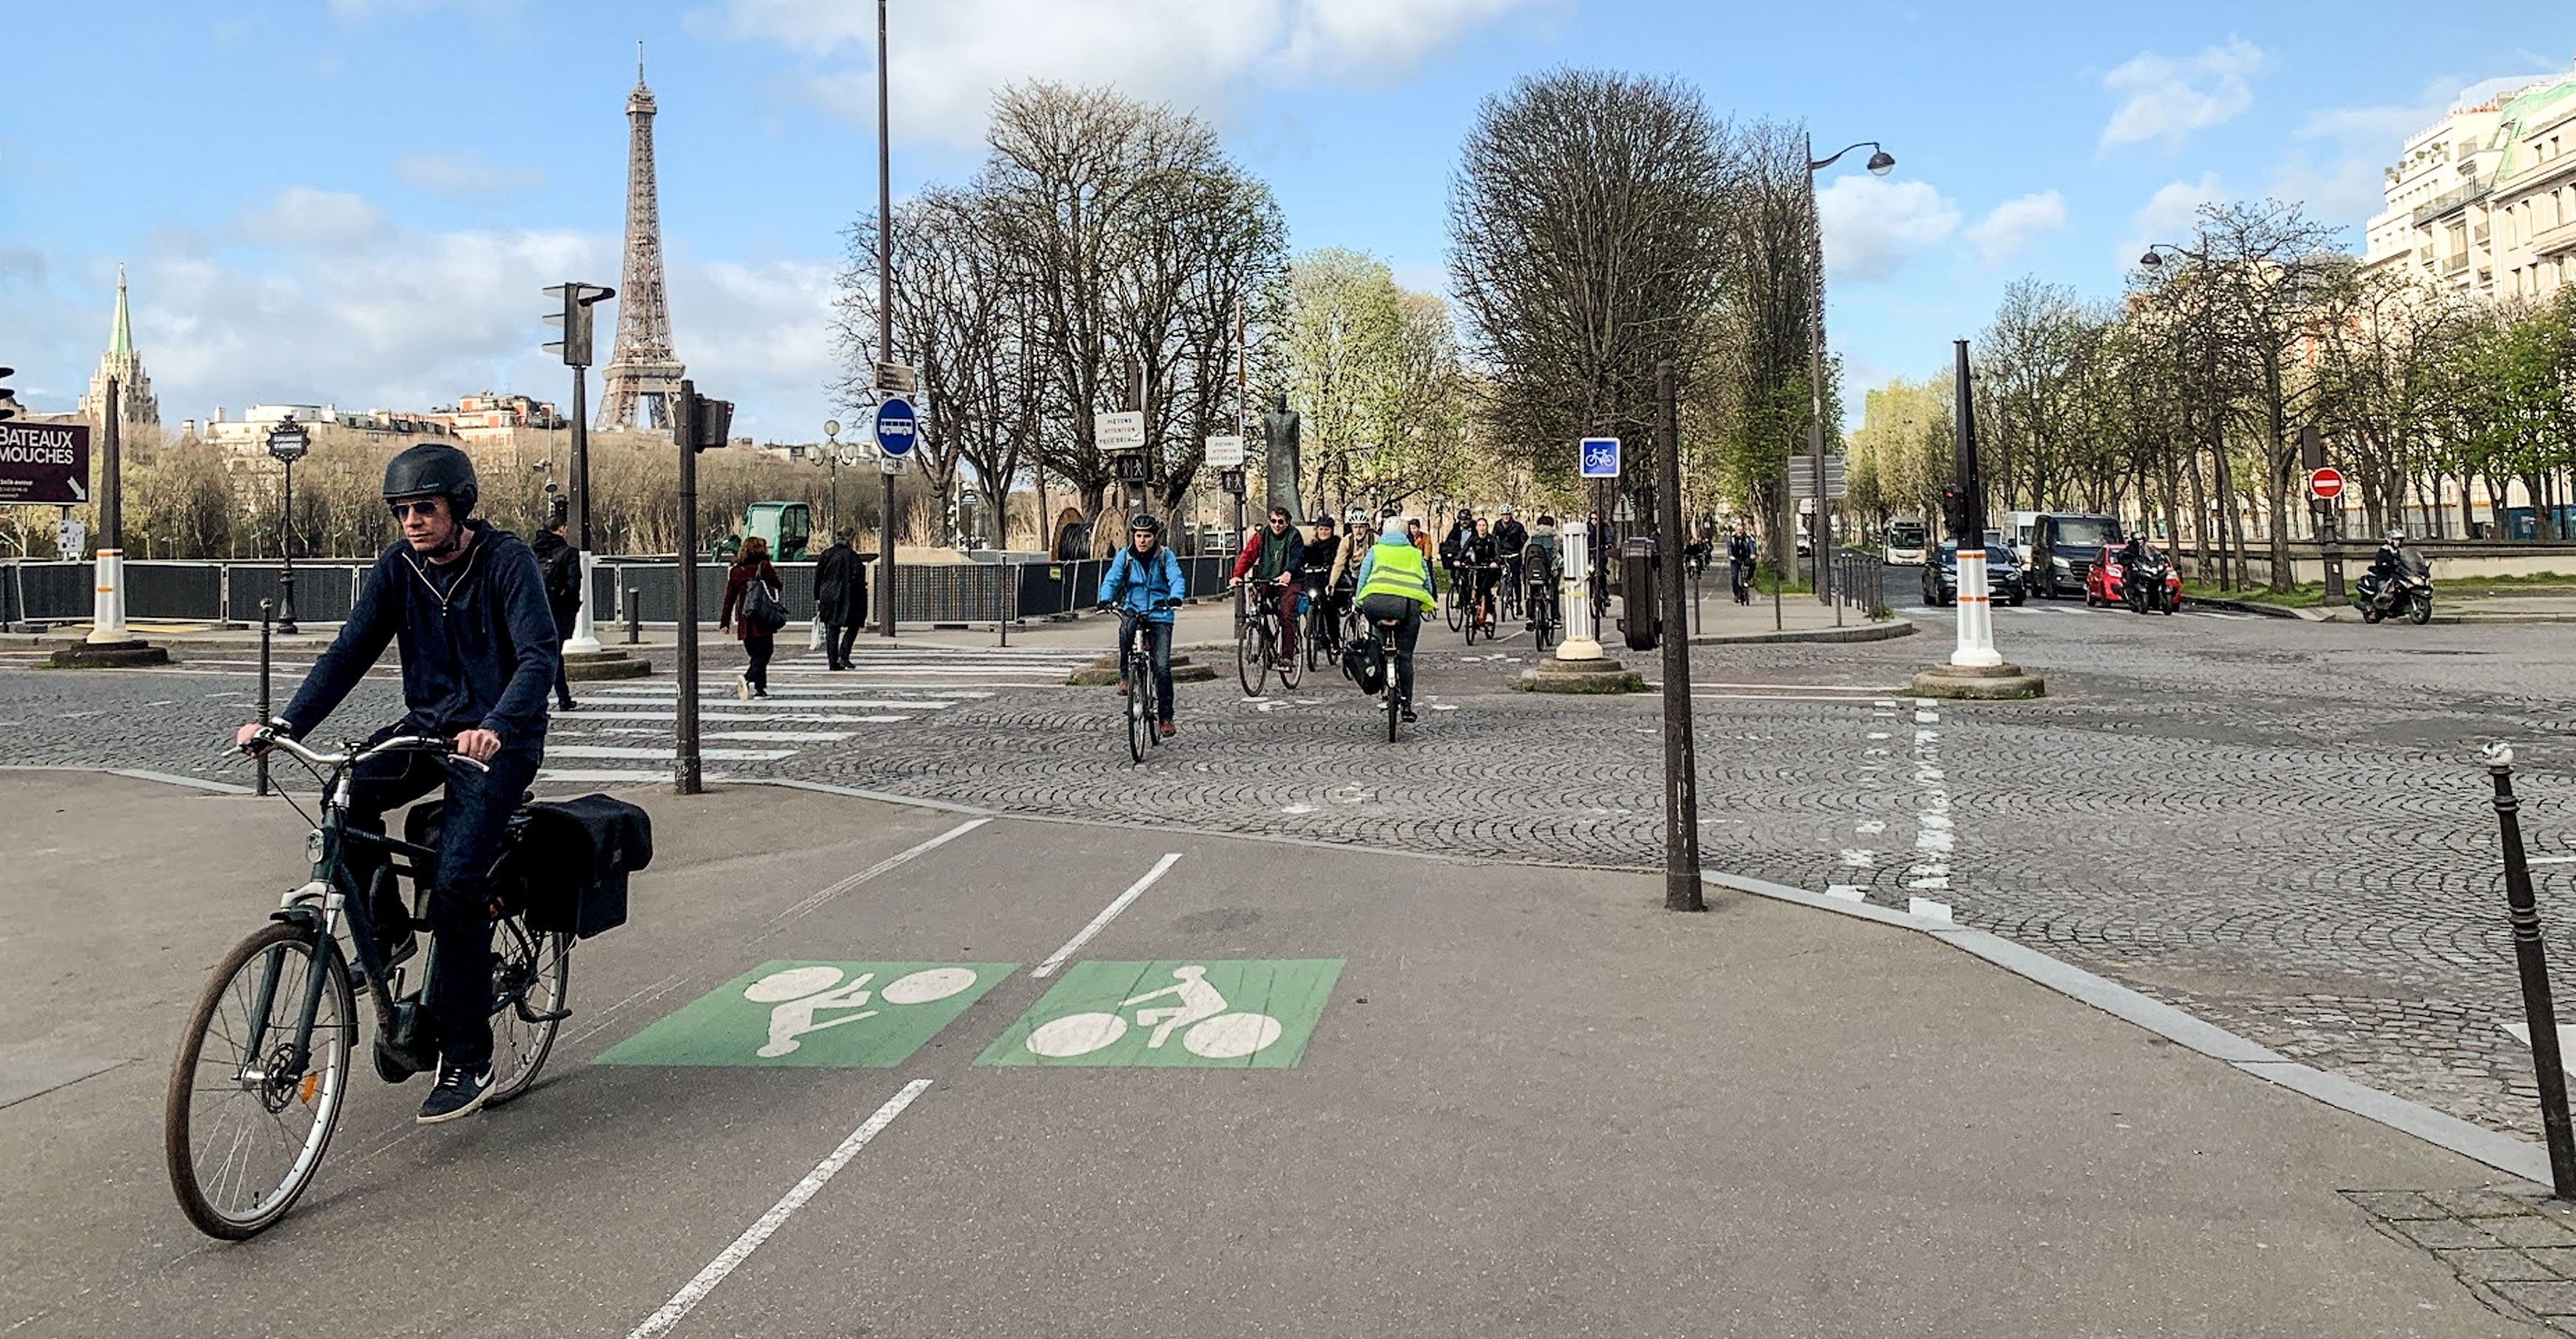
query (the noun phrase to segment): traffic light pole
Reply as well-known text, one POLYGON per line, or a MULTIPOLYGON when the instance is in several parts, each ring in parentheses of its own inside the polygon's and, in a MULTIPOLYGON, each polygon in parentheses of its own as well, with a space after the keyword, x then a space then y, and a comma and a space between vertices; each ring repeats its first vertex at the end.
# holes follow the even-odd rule
POLYGON ((1957 643, 1949 663, 1957 667, 1990 668, 2004 664, 1993 640, 1991 593, 1983 529, 1983 490, 1977 462, 1970 359, 1967 340, 1954 341, 1955 365, 1956 469, 1960 499, 1954 537, 1957 544, 1957 643))
POLYGON ((571 431, 571 520, 578 552, 582 598, 576 610, 571 636, 562 647, 565 652, 594 653, 603 649, 595 630, 592 594, 595 556, 587 474, 588 467, 585 368, 578 364, 572 366, 571 431))
POLYGON ((696 570, 696 468, 699 407, 692 380, 682 380, 672 419, 679 452, 676 615, 674 668, 676 679, 674 785, 679 794, 699 794, 703 789, 699 742, 699 672, 696 570))
MULTIPOLYGON (((1656 366, 1659 412, 1657 525, 1662 532, 1660 601, 1664 712, 1666 908, 1675 911, 1705 911, 1700 865, 1693 703, 1690 688, 1689 634, 1684 586, 1683 530, 1676 394, 1672 363, 1661 360, 1656 366)), ((1637 608, 1648 604, 1633 591, 1630 617, 1648 617, 1637 608)))

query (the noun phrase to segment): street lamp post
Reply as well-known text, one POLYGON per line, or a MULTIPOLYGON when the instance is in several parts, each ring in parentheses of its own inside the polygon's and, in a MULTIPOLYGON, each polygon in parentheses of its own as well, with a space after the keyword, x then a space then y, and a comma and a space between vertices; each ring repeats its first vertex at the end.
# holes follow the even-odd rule
MULTIPOLYGON (((1811 230, 1810 368, 1812 400, 1809 451, 1813 473, 1814 521, 1811 532, 1811 563, 1815 592, 1820 601, 1831 603, 1833 596, 1826 557, 1830 537, 1828 488, 1826 483, 1824 422, 1826 411, 1822 364, 1823 318, 1823 265, 1820 212, 1815 182, 1817 174, 1854 150, 1865 147, 1873 150, 1865 165, 1871 175, 1884 177, 1895 167, 1895 159, 1876 141, 1857 142, 1821 160, 1814 158, 1811 135, 1805 139, 1811 230)), ((1794 556, 1794 512, 1790 528, 1794 556)))
POLYGON ((265 438, 266 451, 284 466, 284 500, 281 533, 281 564, 279 604, 275 631, 282 635, 298 635, 295 608, 295 579, 292 563, 295 527, 292 512, 292 472, 294 463, 308 453, 310 437, 290 412, 272 428, 265 438))
POLYGON ((841 425, 835 418, 822 425, 828 439, 823 453, 827 470, 829 500, 827 506, 827 531, 837 539, 839 530, 837 480, 837 472, 841 462, 842 447, 837 438, 841 425))

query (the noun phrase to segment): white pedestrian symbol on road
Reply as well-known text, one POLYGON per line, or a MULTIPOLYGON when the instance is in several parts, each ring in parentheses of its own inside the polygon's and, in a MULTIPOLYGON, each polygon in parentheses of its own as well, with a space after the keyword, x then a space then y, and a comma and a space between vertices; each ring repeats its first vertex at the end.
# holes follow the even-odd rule
POLYGON ((757 979, 743 989, 746 1000, 772 1004, 767 1041, 756 1053, 763 1058, 780 1058, 799 1050, 801 1036, 879 1016, 885 1010, 869 1007, 872 997, 883 1004, 897 1006, 920 1004, 946 998, 975 985, 976 973, 964 967, 928 968, 899 977, 875 993, 868 988, 876 973, 862 972, 844 984, 840 968, 824 965, 787 968, 757 979), (838 1016, 818 1020, 816 1016, 826 1010, 839 1011, 838 1016))
MULTIPOLYGON (((1185 965, 1173 969, 1174 983, 1121 1000, 1117 1008, 1123 1011, 1167 996, 1177 1001, 1174 1005, 1135 1009, 1134 1026, 1154 1029, 1145 1044, 1148 1050, 1161 1049, 1176 1030, 1188 1029, 1181 1034, 1182 1049, 1206 1059, 1234 1059, 1251 1055, 1278 1041, 1284 1029, 1278 1019, 1262 1013, 1228 1013, 1227 998, 1206 980, 1205 965, 1185 965)), ((1129 1029, 1128 1020, 1116 1012, 1089 1012, 1054 1019, 1031 1030, 1025 1044, 1030 1053, 1051 1059, 1085 1055, 1116 1043, 1129 1029)))

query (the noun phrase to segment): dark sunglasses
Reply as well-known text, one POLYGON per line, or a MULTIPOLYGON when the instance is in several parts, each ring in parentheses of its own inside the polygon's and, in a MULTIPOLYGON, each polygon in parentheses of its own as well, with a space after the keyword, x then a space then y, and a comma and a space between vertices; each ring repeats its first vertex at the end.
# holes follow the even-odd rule
POLYGON ((439 513, 440 499, 431 498, 407 502, 397 501, 388 504, 392 515, 397 519, 416 514, 426 518, 433 518, 439 513))

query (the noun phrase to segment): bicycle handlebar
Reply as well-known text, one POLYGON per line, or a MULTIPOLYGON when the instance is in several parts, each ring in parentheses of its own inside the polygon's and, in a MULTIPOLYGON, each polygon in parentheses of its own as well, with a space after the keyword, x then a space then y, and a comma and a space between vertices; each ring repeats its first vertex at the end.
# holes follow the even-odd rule
POLYGON ((393 751, 417 751, 434 753, 485 772, 490 770, 487 764, 455 751, 452 741, 427 736, 394 736, 365 749, 335 754, 320 753, 280 733, 274 725, 263 728, 251 744, 240 747, 243 753, 253 755, 266 748, 279 748, 315 767, 337 767, 355 764, 393 751))

